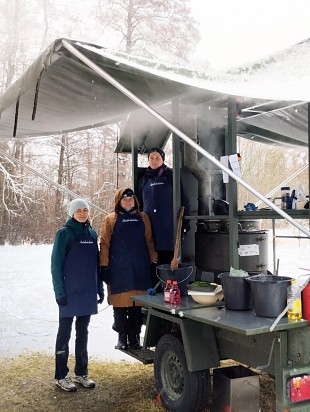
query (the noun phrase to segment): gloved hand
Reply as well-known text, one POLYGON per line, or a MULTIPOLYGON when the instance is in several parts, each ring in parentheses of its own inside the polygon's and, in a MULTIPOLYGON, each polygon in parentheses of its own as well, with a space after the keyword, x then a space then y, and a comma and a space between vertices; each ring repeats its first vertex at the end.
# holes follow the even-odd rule
POLYGON ((151 265, 151 273, 152 279, 155 278, 157 278, 157 262, 152 262, 151 265))
POLYGON ((110 270, 109 270, 108 266, 101 266, 100 269, 100 276, 101 280, 108 284, 111 282, 110 270))
POLYGON ((157 295, 156 294, 156 290, 154 288, 151 288, 147 289, 147 294, 153 296, 157 295))
POLYGON ((188 219, 184 219, 182 223, 181 238, 181 239, 183 242, 185 238, 187 234, 187 233, 190 229, 190 221, 188 219))
POLYGON ((186 236, 187 232, 191 231, 190 230, 190 220, 188 219, 183 219, 182 226, 182 234, 183 232, 186 236))
POLYGON ((102 293, 98 293, 99 299, 97 300, 98 304, 102 304, 102 303, 104 299, 104 292, 100 292, 102 293))
POLYGON ((59 306, 63 306, 67 304, 67 301, 65 296, 64 296, 60 298, 56 298, 56 301, 59 306))

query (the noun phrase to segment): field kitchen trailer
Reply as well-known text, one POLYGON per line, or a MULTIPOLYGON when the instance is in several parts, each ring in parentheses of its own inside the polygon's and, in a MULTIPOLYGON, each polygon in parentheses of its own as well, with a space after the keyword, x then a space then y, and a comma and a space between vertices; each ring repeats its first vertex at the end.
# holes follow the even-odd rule
MULTIPOLYGON (((284 219, 297 228, 307 240, 310 236, 310 232, 299 220, 309 221, 309 209, 284 211, 242 179, 240 175, 220 161, 220 157, 237 154, 237 135, 266 143, 309 148, 309 126, 310 76, 306 59, 310 54, 310 43, 305 42, 295 46, 294 60, 290 54, 278 56, 276 78, 263 64, 251 78, 230 74, 203 73, 172 67, 119 53, 114 53, 95 45, 58 38, 0 98, 0 138, 5 139, 45 136, 62 132, 85 129, 122 121, 121 137, 115 150, 120 153, 131 153, 133 184, 136 190, 139 177, 143 170, 138 167, 138 157, 147 153, 154 146, 163 147, 172 132, 173 138, 174 201, 174 220, 176 224, 180 203, 180 176, 191 200, 191 230, 182 244, 181 259, 194 267, 192 280, 229 271, 230 266, 256 272, 268 273, 267 256, 267 232, 256 227, 255 222, 260 219, 284 219), (243 186, 268 206, 268 210, 238 211, 237 196, 237 185, 243 186), (214 216, 212 209, 212 198, 228 200, 228 214, 214 216), (260 252, 244 258, 239 253, 239 246, 255 244, 260 252), (224 230, 212 230, 213 224, 226 225, 224 230), (222 183, 225 172, 229 183, 222 183), (299 53, 303 56, 302 61, 295 56, 299 53)), ((161 292, 154 296, 140 295, 131 298, 143 305, 146 325, 143 350, 125 352, 145 363, 154 363, 155 380, 162 402, 166 409, 177 412, 200 412, 205 408, 211 395, 211 380, 210 369, 219 368, 221 359, 232 359, 240 363, 266 372, 276 379, 276 412, 299 411, 310 412, 310 329, 307 320, 291 321, 285 316, 275 325, 275 319, 256 316, 253 310, 239 311, 227 310, 221 302, 211 306, 195 303, 190 296, 182 296, 180 305, 172 306, 164 303, 161 292)))

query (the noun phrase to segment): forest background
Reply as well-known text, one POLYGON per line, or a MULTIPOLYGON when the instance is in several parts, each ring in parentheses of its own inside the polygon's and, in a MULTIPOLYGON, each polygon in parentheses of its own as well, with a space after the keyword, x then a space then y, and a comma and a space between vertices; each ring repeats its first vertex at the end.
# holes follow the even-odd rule
MULTIPOLYGON (((106 212, 101 213, 96 210, 91 211, 92 226, 98 231, 104 214, 112 211, 115 188, 131 185, 131 155, 114 153, 120 133, 121 123, 108 126, 41 138, 10 140, 0 138, 0 244, 41 243, 52 243, 56 231, 66 220, 66 204, 71 200, 67 192, 58 189, 60 185, 91 201, 106 212), (58 185, 50 184, 27 168, 24 164, 46 176, 58 185), (2 154, 7 153, 11 160, 2 154)), ((71 2, 58 0, 0 0, 0 93, 4 92, 28 67, 40 53, 56 39, 63 37, 105 45, 111 49, 165 62, 169 64, 189 67, 200 36, 200 23, 193 17, 190 0, 96 0, 71 2)), ((292 174, 307 162, 307 151, 267 146, 238 138, 238 147, 243 159, 241 167, 244 179, 264 195, 282 182, 284 170, 286 176, 292 174)), ((248 201, 255 202, 253 196, 241 189, 239 193, 240 210, 248 201)), ((299 183, 308 188, 308 170, 289 184, 293 187, 299 183)), ((171 140, 166 147, 168 165, 173 166, 171 151, 171 140)), ((207 56, 200 69, 208 70, 207 56)), ((257 70, 259 66, 256 61, 251 70, 257 70)), ((146 158, 140 160, 140 165, 146 165, 146 158)), ((268 64, 265 59, 261 64, 268 64)))

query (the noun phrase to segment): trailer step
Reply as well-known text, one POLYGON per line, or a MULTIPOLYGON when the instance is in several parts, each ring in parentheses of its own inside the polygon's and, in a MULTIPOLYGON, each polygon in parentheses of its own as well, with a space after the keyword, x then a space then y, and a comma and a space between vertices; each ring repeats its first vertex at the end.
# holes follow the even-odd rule
POLYGON ((133 357, 144 364, 150 364, 154 363, 154 351, 149 349, 142 349, 144 348, 136 350, 130 349, 124 350, 126 349, 117 349, 124 353, 128 355, 133 357))

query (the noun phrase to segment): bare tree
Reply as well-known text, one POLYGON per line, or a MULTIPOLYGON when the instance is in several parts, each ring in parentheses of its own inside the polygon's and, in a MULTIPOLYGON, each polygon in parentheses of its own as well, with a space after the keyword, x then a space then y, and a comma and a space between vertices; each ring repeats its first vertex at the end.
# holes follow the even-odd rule
POLYGON ((14 141, 12 145, 1 145, 0 160, 0 209, 1 213, 0 226, 1 235, 0 240, 0 244, 3 244, 7 239, 7 235, 12 235, 12 218, 21 216, 27 210, 32 200, 28 192, 27 186, 20 161, 22 144, 14 141))
MULTIPOLYGON (((14 244, 25 241, 34 242, 51 242, 56 229, 66 218, 65 205, 70 197, 59 190, 59 185, 64 186, 86 197, 108 212, 112 211, 116 186, 130 185, 130 162, 127 156, 115 153, 119 126, 110 126, 83 132, 69 133, 46 140, 41 144, 30 139, 1 143, 0 149, 4 150, 10 157, 0 156, 0 228, 3 235, 2 240, 14 244), (55 181, 56 185, 50 184, 23 165, 23 162, 55 181)), ((0 0, 0 45, 2 52, 0 56, 0 91, 4 90, 16 80, 41 50, 58 37, 81 38, 86 41, 99 40, 98 26, 103 34, 108 31, 117 38, 118 46, 121 50, 146 57, 171 56, 170 62, 186 61, 186 55, 198 40, 198 27, 190 14, 189 0, 179 1, 147 0, 89 1, 97 7, 100 26, 95 24, 89 6, 82 0, 76 0, 74 7, 66 2, 56 2, 52 0, 0 0), (83 6, 86 13, 82 15, 79 8, 83 6), (87 26, 83 23, 87 17, 87 26)), ((99 212, 91 212, 95 226, 99 229, 102 217, 99 212)))
POLYGON ((97 16, 102 25, 102 29, 105 33, 110 30, 118 42, 118 48, 126 52, 150 58, 158 56, 165 57, 176 62, 185 62, 191 50, 199 40, 199 36, 198 23, 191 16, 190 4, 189 0, 116 0, 98 0, 99 6, 97 16))
MULTIPOLYGON (((62 134, 61 136, 60 147, 59 157, 58 170, 57 183, 60 185, 64 184, 63 183, 64 175, 63 177, 64 171, 64 167, 65 151, 66 141, 65 143, 66 136, 62 134)), ((55 215, 58 220, 61 216, 61 212, 60 214, 61 209, 62 199, 62 195, 61 191, 58 189, 56 190, 55 203, 55 215)))
MULTIPOLYGON (((307 151, 304 149, 288 149, 285 147, 268 145, 241 138, 239 140, 239 150, 242 156, 241 169, 243 178, 252 186, 262 194, 266 195, 281 183, 285 177, 292 175, 307 162, 307 151)), ((260 200, 242 186, 238 186, 239 188, 238 192, 239 208, 241 211, 248 202, 255 203, 260 200)), ((301 183, 304 187, 308 187, 308 170, 297 177, 288 184, 292 189, 297 187, 297 183, 301 183)), ((280 189, 279 189, 272 197, 280 198, 280 189)), ((276 204, 280 206, 280 199, 276 199, 276 204)))

